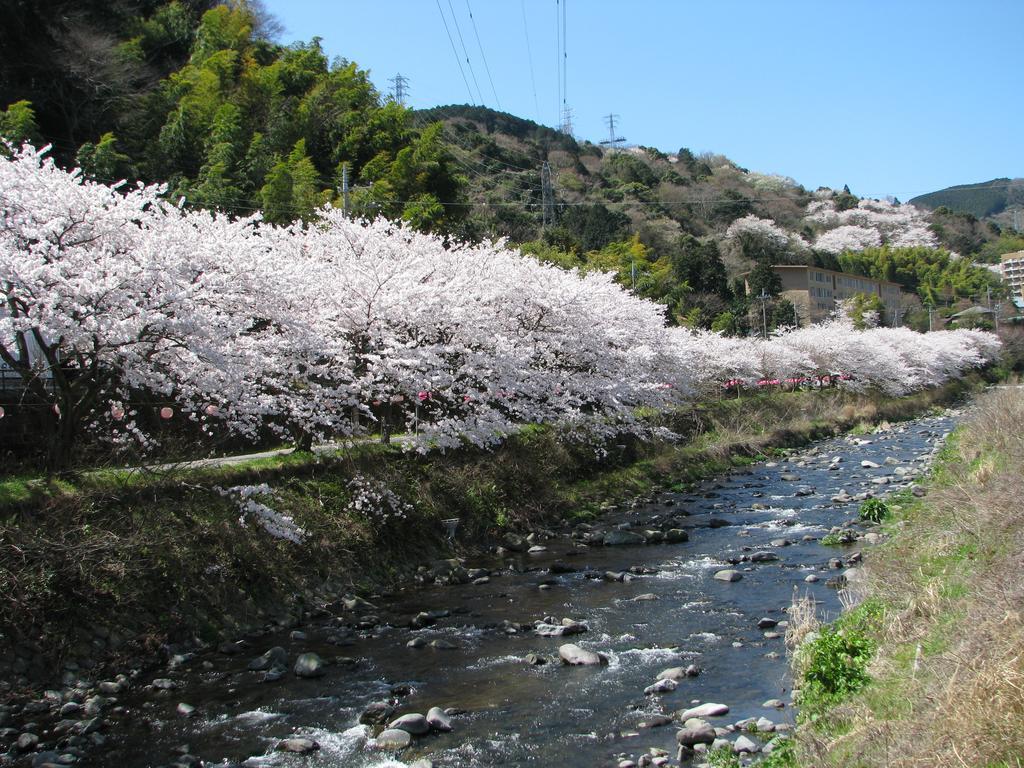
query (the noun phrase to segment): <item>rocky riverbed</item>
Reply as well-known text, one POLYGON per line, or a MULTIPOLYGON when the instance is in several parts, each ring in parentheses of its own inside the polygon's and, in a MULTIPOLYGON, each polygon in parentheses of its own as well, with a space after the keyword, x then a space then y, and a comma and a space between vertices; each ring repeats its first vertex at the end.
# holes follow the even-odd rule
POLYGON ((690 493, 666 492, 568 529, 507 535, 493 553, 470 562, 454 559, 425 563, 403 592, 311 607, 304 622, 272 626, 215 647, 169 648, 160 664, 99 680, 80 668, 63 670, 64 687, 0 707, 0 765, 191 766, 205 765, 290 766, 609 766, 699 764, 706 749, 723 745, 745 756, 768 750, 794 721, 783 640, 793 591, 814 596, 828 613, 839 611, 838 590, 857 581, 861 549, 883 539, 879 529, 854 522, 860 501, 914 485, 958 417, 953 412, 839 438, 708 481, 690 493), (830 532, 845 545, 826 547, 819 541, 830 532))

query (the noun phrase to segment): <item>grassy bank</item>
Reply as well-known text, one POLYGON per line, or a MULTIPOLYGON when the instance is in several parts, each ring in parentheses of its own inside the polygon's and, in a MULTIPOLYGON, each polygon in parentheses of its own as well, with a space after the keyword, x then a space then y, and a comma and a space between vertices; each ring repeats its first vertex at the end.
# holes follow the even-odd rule
POLYGON ((1024 517, 1021 513, 1024 458, 1024 389, 998 389, 982 395, 970 419, 951 436, 934 471, 926 498, 901 497, 885 525, 892 538, 866 555, 866 600, 832 625, 818 630, 818 639, 799 647, 794 657, 801 688, 801 710, 797 750, 800 765, 851 768, 930 766, 1017 767, 1024 752, 1024 579, 1024 517))
POLYGON ((675 443, 630 441, 606 446, 606 452, 565 441, 550 429, 528 428, 494 452, 464 451, 419 457, 394 447, 365 444, 331 456, 293 454, 237 466, 155 475, 93 474, 52 486, 15 480, 0 511, 0 650, 0 679, 45 678, 55 657, 85 667, 122 655, 151 651, 162 644, 197 637, 212 641, 272 621, 289 625, 346 593, 364 593, 410 582, 417 566, 439 557, 468 555, 489 545, 504 531, 525 531, 592 518, 607 504, 634 498, 663 487, 679 488, 779 447, 794 446, 862 424, 906 418, 962 395, 974 382, 963 382, 898 400, 835 391, 782 393, 711 403, 667 418, 684 439, 675 443), (301 544, 271 538, 251 517, 248 526, 239 525, 239 505, 216 488, 265 483, 274 493, 259 500, 293 520, 306 534, 301 544), (405 516, 389 519, 354 508, 352 480, 394 493, 399 506, 377 505, 405 516), (447 542, 441 519, 460 517, 457 542, 447 542))

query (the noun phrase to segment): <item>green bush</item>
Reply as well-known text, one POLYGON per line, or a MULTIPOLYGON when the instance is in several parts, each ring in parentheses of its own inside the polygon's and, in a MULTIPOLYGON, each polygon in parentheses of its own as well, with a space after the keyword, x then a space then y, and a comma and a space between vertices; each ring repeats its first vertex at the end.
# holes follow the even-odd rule
POLYGON ((867 670, 867 665, 875 653, 876 645, 863 631, 849 627, 830 626, 825 627, 816 639, 800 649, 800 665, 802 673, 800 696, 801 716, 812 721, 827 707, 864 688, 870 680, 867 670))
POLYGON ((860 520, 875 523, 879 523, 890 515, 890 510, 888 505, 883 501, 879 499, 868 499, 861 504, 859 512, 860 520))

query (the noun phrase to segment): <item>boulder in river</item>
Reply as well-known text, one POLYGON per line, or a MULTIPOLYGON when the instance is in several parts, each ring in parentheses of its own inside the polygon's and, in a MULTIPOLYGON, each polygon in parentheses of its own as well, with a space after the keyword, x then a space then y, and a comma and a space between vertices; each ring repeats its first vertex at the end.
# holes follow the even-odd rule
POLYGON ((325 675, 325 663, 316 653, 303 653, 298 658, 294 667, 294 674, 299 677, 306 678, 315 678, 325 675))
POLYGON ((435 731, 442 732, 449 732, 453 730, 451 722, 444 710, 439 707, 433 707, 426 713, 426 720, 430 728, 435 731))
POLYGON ((678 715, 678 719, 683 722, 692 718, 701 718, 721 716, 729 713, 729 706, 717 703, 704 703, 697 706, 681 711, 678 715))
POLYGON ((686 530, 678 528, 672 528, 665 532, 665 541, 668 543, 681 543, 689 541, 689 535, 686 530))
POLYGON ((359 716, 359 723, 366 725, 382 725, 390 719, 396 708, 393 704, 383 701, 377 701, 368 705, 359 716))
POLYGON ((752 754, 760 751, 761 747, 757 743, 745 736, 741 735, 733 745, 733 751, 737 754, 752 754))
POLYGON ((275 748, 278 751, 302 754, 308 754, 320 749, 320 745, 316 741, 305 738, 294 737, 292 738, 284 739, 278 742, 275 748))
POLYGON ((247 668, 252 671, 265 671, 277 666, 286 667, 288 662, 288 655, 286 650, 278 645, 270 649, 262 655, 251 661, 247 668))
POLYGON ((564 644, 559 649, 559 656, 564 664, 569 665, 592 666, 597 666, 604 665, 608 663, 607 657, 602 654, 584 649, 574 644, 564 644))
POLYGON ((715 741, 716 733, 715 728, 705 722, 701 724, 693 724, 684 728, 677 732, 676 736, 676 740, 679 745, 687 747, 692 747, 698 744, 711 744, 715 741))
POLYGON ((742 574, 735 570, 731 569, 724 569, 726 570, 721 570, 715 573, 713 578, 720 581, 729 582, 736 582, 742 579, 742 574))
POLYGON ((640 534, 625 530, 616 529, 604 533, 603 544, 607 546, 636 545, 640 545, 645 543, 645 538, 640 534))
POLYGON ((401 730, 413 735, 422 735, 428 733, 430 729, 430 725, 427 719, 423 714, 415 713, 411 713, 401 716, 388 724, 388 730, 401 730))
POLYGON ((405 730, 389 728, 383 731, 376 737, 375 742, 377 748, 382 750, 395 751, 403 749, 407 747, 411 744, 412 738, 411 734, 405 730))

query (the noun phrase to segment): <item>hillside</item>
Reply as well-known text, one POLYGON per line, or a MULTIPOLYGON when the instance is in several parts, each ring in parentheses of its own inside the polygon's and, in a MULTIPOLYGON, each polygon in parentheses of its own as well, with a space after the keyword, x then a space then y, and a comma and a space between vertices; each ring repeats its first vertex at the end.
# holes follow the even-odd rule
POLYGON ((998 215, 1009 207, 1024 204, 1024 179, 997 178, 981 183, 958 185, 915 197, 909 203, 932 210, 944 207, 956 212, 973 215, 979 219, 998 215))
MULTIPOLYGON (((620 284, 665 306, 668 321, 739 334, 750 332, 751 308, 736 278, 762 262, 842 268, 841 254, 875 248, 939 248, 992 260, 1018 243, 999 239, 998 229, 971 216, 942 209, 930 217, 914 206, 859 199, 848 190, 807 190, 786 176, 748 171, 721 154, 636 147, 607 148, 518 117, 484 108, 449 105, 415 112, 380 93, 356 62, 328 58, 317 39, 281 46, 264 32, 271 23, 253 2, 224 4, 125 0, 108 8, 92 1, 46 27, 47 34, 26 62, 55 61, 52 92, 39 91, 40 67, 0 64, 0 137, 50 145, 57 162, 107 184, 123 179, 167 184, 168 196, 192 208, 215 209, 236 217, 256 213, 275 225, 314 220, 323 206, 346 207, 356 217, 402 219, 413 228, 471 242, 503 238, 541 259, 565 267, 614 272, 620 284), (108 99, 81 91, 83 69, 68 50, 87 40, 105 64, 99 82, 108 99), (551 195, 545 207, 545 174, 549 174, 551 195), (88 113, 83 106, 98 103, 104 109, 88 113)), ((904 285, 924 297, 972 297, 989 277, 948 269, 949 259, 913 256, 904 285)), ((38 13, 25 9, 0 40, 30 49, 38 13)), ((791 304, 774 301, 770 327, 795 317, 791 304)), ((884 277, 889 269, 880 255, 871 272, 884 277)))

